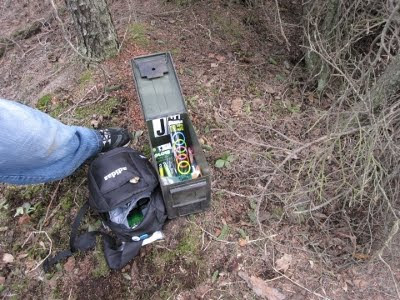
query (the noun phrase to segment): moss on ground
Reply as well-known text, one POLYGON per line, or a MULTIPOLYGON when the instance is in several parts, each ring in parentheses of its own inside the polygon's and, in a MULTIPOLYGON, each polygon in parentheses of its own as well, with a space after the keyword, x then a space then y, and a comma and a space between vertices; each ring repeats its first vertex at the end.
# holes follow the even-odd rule
POLYGON ((44 207, 43 202, 45 202, 50 196, 52 188, 51 184, 47 185, 39 184, 40 185, 20 186, 6 186, 3 191, 3 198, 7 204, 7 210, 2 213, 9 216, 4 217, 12 218, 16 212, 16 209, 24 205, 24 203, 29 203, 30 205, 29 211, 24 210, 24 214, 28 213, 31 218, 31 222, 38 223, 44 211, 44 207))
POLYGON ((96 246, 96 250, 93 252, 93 256, 95 260, 96 261, 95 266, 91 273, 92 273, 93 277, 98 278, 107 276, 110 272, 110 270, 105 259, 104 254, 102 247, 103 246, 99 246, 99 239, 98 241, 98 246, 96 246))
MULTIPOLYGON (((81 122, 80 126, 81 125, 85 126, 90 127, 90 118, 94 115, 102 116, 106 119, 110 119, 116 110, 117 107, 121 104, 121 100, 117 98, 112 97, 107 99, 100 102, 85 106, 79 106, 74 110, 67 113, 73 118, 81 122)), ((47 110, 52 117, 56 118, 65 111, 70 108, 69 104, 65 102, 60 102, 54 107, 52 107, 47 110)))
POLYGON ((173 249, 167 249, 153 248, 152 252, 145 256, 144 261, 142 261, 144 272, 151 273, 156 282, 142 290, 139 299, 147 299, 149 295, 157 294, 162 299, 170 299, 175 295, 178 290, 185 290, 193 288, 203 281, 207 276, 207 272, 206 259, 202 256, 201 247, 201 231, 194 225, 190 225, 183 229, 178 235, 180 235, 179 243, 173 249), (177 267, 182 271, 174 277, 169 275, 173 273, 176 274, 177 267))
POLYGON ((200 249, 200 240, 201 232, 192 226, 190 226, 184 230, 183 235, 179 243, 175 249, 170 251, 162 251, 162 253, 157 253, 155 258, 160 265, 165 265, 172 262, 176 260, 184 260, 190 263, 194 263, 201 262, 200 249))
POLYGON ((36 106, 39 110, 43 111, 47 111, 50 107, 51 106, 51 102, 53 95, 51 94, 47 94, 38 99, 36 106))
POLYGON ((92 116, 94 114, 101 115, 104 117, 110 117, 112 114, 115 108, 120 104, 120 100, 116 98, 112 97, 102 102, 87 106, 81 107, 79 107, 75 110, 74 117, 78 119, 85 119, 92 116))
POLYGON ((129 37, 131 41, 137 45, 142 47, 146 47, 148 46, 150 42, 147 36, 147 29, 145 24, 141 23, 135 23, 131 24, 128 30, 129 37))
POLYGON ((10 276, 18 276, 19 280, 18 281, 14 281, 8 288, 9 289, 9 293, 11 297, 7 299, 15 299, 15 300, 24 298, 23 297, 23 295, 25 295, 27 290, 29 290, 29 281, 27 277, 22 275, 23 274, 15 274, 19 272, 13 272, 10 276))
POLYGON ((211 17, 213 22, 214 28, 221 32, 221 36, 225 39, 232 45, 238 44, 243 38, 243 34, 244 28, 242 23, 238 19, 230 17, 229 15, 213 13, 211 17))
POLYGON ((82 88, 88 84, 92 79, 93 78, 93 74, 91 70, 87 69, 89 70, 85 70, 81 75, 78 80, 78 82, 81 88, 82 88))
POLYGON ((73 201, 74 201, 74 195, 71 190, 69 190, 59 198, 59 202, 61 206, 61 209, 63 212, 67 212, 75 205, 73 201))

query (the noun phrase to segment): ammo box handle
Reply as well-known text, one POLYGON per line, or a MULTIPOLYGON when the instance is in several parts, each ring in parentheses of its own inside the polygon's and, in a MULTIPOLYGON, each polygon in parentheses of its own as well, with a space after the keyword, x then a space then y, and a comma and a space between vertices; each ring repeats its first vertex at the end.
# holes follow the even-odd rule
MULTIPOLYGON (((173 205, 173 208, 178 208, 178 209, 182 207, 185 207, 192 204, 201 203, 205 203, 207 200, 207 198, 205 197, 198 199, 183 203, 179 204, 173 205)), ((182 216, 181 213, 180 215, 182 216)), ((193 212, 195 212, 194 210, 193 212)))
POLYGON ((184 186, 174 188, 170 189, 170 193, 171 195, 177 193, 199 188, 204 187, 208 184, 207 183, 206 181, 202 181, 200 182, 184 186))

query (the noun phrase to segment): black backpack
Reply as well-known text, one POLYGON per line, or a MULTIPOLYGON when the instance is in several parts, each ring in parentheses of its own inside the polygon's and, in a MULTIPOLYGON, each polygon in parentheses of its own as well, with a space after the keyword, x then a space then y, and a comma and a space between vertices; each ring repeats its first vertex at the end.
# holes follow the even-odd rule
POLYGON ((88 250, 94 247, 96 243, 96 236, 100 235, 103 237, 104 253, 108 266, 112 269, 121 269, 133 258, 138 254, 144 240, 157 231, 161 229, 167 217, 156 171, 146 157, 140 153, 130 148, 117 148, 99 155, 91 164, 88 172, 89 194, 89 201, 85 203, 78 213, 72 226, 70 240, 70 249, 61 252, 45 261, 43 265, 45 272, 49 271, 51 267, 60 261, 70 256, 75 252, 88 250), (100 231, 93 231, 84 233, 78 236, 78 228, 89 207, 99 213, 104 226, 111 234, 100 231), (140 207, 141 212, 139 222, 132 227, 125 223, 127 213, 136 210, 140 207))

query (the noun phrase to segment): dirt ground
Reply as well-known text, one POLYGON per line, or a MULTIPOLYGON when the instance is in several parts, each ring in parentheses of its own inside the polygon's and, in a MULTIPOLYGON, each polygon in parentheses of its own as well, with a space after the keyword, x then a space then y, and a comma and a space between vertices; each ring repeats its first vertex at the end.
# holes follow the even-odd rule
MULTIPOLYGON (((303 219, 290 214, 280 200, 287 195, 289 183, 284 175, 274 173, 269 164, 274 158, 269 152, 271 148, 286 146, 269 128, 276 128, 290 139, 305 141, 323 134, 324 128, 310 128, 321 113, 329 107, 329 99, 320 99, 304 88, 302 66, 299 62, 302 54, 301 1, 293 0, 279 1, 282 24, 289 46, 282 35, 274 1, 265 1, 264 11, 254 10, 243 1, 214 0, 200 1, 181 0, 109 1, 111 12, 121 43, 121 53, 101 64, 87 67, 78 58, 64 38, 75 43, 72 24, 62 1, 55 1, 62 24, 58 20, 50 1, 4 1, 0 2, 0 46, 5 45, 4 55, 0 59, 0 97, 20 101, 44 111, 68 124, 91 126, 126 126, 137 136, 132 146, 149 155, 147 135, 133 81, 130 60, 139 55, 168 51, 172 54, 185 97, 187 106, 212 172, 212 207, 206 212, 169 221, 164 228, 165 240, 143 247, 139 256, 121 271, 110 271, 105 263, 100 242, 94 251, 79 254, 60 264, 49 274, 43 273, 40 263, 50 253, 67 248, 70 225, 82 203, 87 199, 86 178, 87 165, 82 166, 75 174, 59 182, 25 187, 0 185, 0 292, 3 299, 291 299, 397 299, 400 276, 399 242, 396 237, 390 248, 379 258, 371 256, 361 240, 355 240, 345 224, 333 232, 316 230, 314 224, 335 222, 334 218, 323 214, 303 219), (37 22, 41 24, 32 36, 26 37, 16 34, 37 22), (215 168, 216 160, 232 160, 230 167, 215 168), (26 202, 31 206, 21 216, 15 214, 26 202), (264 188, 271 175, 275 174, 267 192, 264 188), (257 205, 261 205, 259 215, 255 214, 257 205), (265 197, 266 201, 258 202, 258 197, 265 197)), ((100 227, 95 214, 85 219, 84 230, 100 227)))

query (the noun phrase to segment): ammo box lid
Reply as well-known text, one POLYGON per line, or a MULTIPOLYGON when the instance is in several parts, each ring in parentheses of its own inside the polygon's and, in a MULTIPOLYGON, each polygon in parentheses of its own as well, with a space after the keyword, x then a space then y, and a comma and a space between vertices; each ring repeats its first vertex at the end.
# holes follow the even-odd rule
POLYGON ((137 91, 140 96, 140 101, 142 106, 142 110, 146 121, 156 119, 167 116, 187 112, 178 79, 177 78, 171 56, 169 53, 159 53, 153 55, 137 57, 132 60, 132 65, 137 91))

